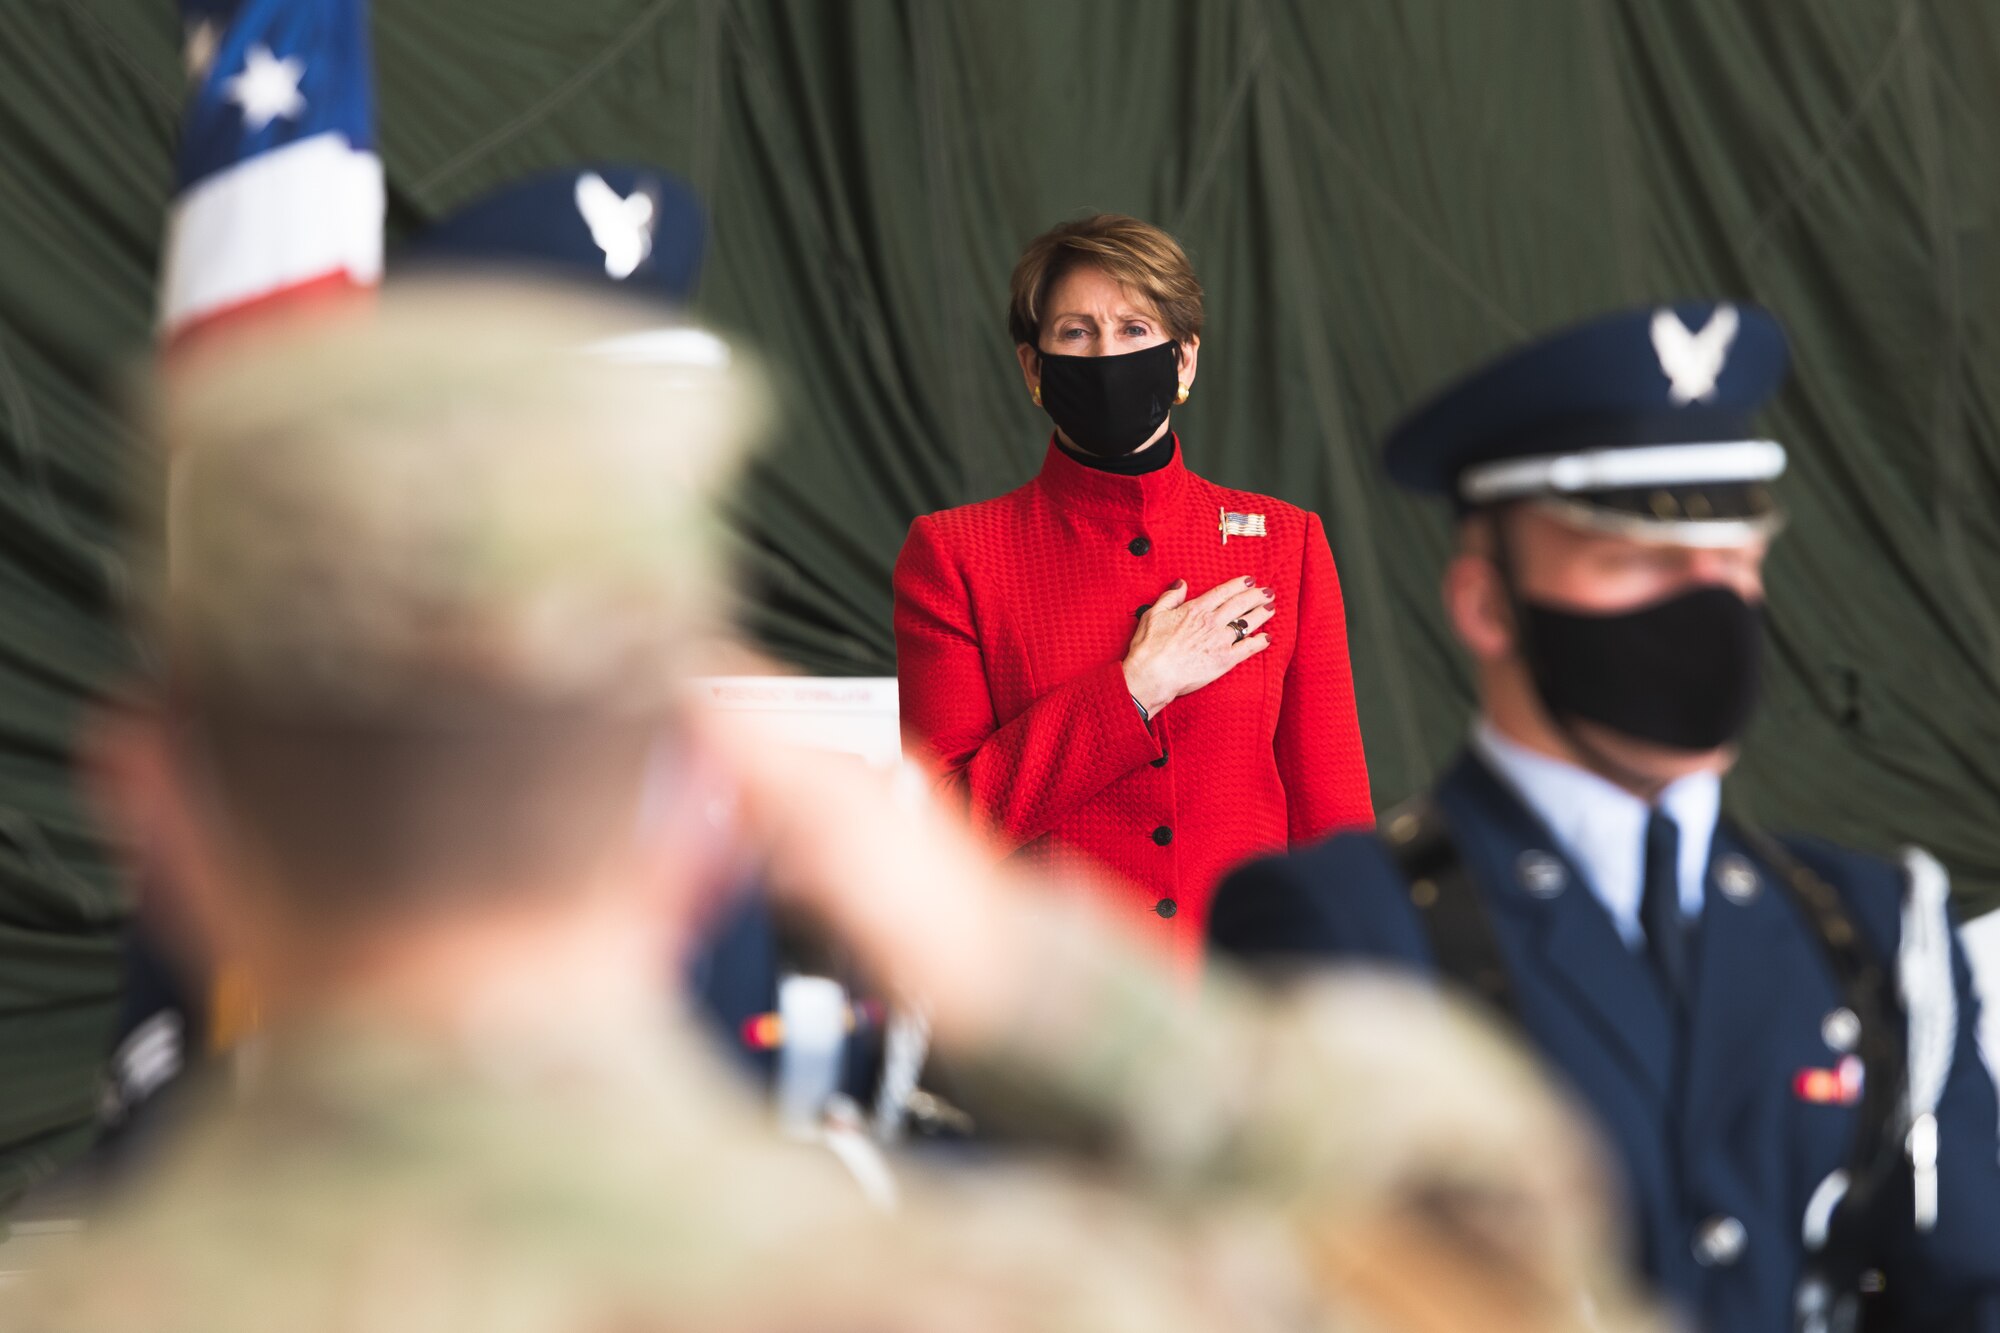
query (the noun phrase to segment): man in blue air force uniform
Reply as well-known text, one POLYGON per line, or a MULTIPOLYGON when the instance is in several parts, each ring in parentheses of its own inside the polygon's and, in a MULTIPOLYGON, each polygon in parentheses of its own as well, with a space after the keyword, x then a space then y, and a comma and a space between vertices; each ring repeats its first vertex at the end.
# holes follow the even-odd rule
POLYGON ((1892 1322, 1902 1328, 2000 1329, 2000 1112, 1976 1045, 1976 1000, 1949 918, 1942 869, 1916 851, 1900 866, 1808 839, 1771 840, 1722 816, 1720 787, 1756 698, 1762 640, 1763 556, 1781 519, 1768 489, 1785 465, 1784 448, 1751 432, 1750 416, 1780 385, 1788 353, 1776 320, 1754 307, 1685 305, 1600 318, 1512 353, 1463 380, 1399 426, 1387 444, 1387 469, 1402 485, 1455 500, 1460 543, 1442 584, 1448 618, 1475 661, 1482 708, 1468 747, 1433 792, 1388 815, 1378 833, 1349 834, 1241 869, 1222 888, 1211 923, 1217 947, 1272 967, 1339 958, 1385 960, 1441 973, 1488 996, 1594 1110, 1625 1169, 1642 1268, 1703 1327, 1728 1333, 1892 1322))

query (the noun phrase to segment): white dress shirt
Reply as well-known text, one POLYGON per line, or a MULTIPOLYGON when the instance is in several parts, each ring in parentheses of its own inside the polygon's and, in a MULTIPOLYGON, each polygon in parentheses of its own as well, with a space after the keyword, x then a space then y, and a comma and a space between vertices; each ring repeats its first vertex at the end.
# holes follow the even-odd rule
MULTIPOLYGON (((1473 744, 1479 755, 1545 824, 1608 912, 1627 946, 1643 950, 1645 937, 1639 913, 1644 884, 1645 836, 1651 808, 1647 802, 1596 774, 1532 750, 1502 736, 1489 720, 1482 719, 1474 729, 1473 744)), ((1698 920, 1704 900, 1704 887, 1720 805, 1720 777, 1711 772, 1678 779, 1660 794, 1657 804, 1679 827, 1678 882, 1680 907, 1686 921, 1698 920)))

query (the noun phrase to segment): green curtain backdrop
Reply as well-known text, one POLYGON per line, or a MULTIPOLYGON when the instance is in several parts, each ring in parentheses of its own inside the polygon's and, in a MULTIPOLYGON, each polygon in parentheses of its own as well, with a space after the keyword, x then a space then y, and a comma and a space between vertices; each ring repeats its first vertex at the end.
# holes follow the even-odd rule
MULTIPOLYGON (((1611 305, 1711 294, 1767 303, 1794 334, 1798 374, 1770 423, 1796 460, 1783 489, 1794 517, 1771 568, 1776 679, 1732 799, 1756 817, 1884 849, 1920 840, 1952 866, 1968 911, 2000 895, 2000 428, 2000 233, 2000 7, 1977 0, 1233 0, 953 3, 936 0, 375 0, 382 129, 397 234, 512 176, 587 156, 648 159, 689 174, 712 204, 715 241, 699 304, 716 323, 754 338, 782 374, 792 414, 736 514, 756 633, 782 656, 815 673, 891 673, 889 568, 912 515, 1010 489, 1037 466, 1047 427, 1021 391, 1001 313, 1017 247, 1049 222, 1088 209, 1126 210, 1167 224, 1187 244, 1211 296, 1202 377, 1178 422, 1197 470, 1318 509, 1345 581, 1362 713, 1378 794, 1392 800, 1420 784, 1464 735, 1469 686, 1434 605, 1444 518, 1383 485, 1374 445, 1394 416, 1447 376, 1523 335, 1611 305)), ((134 447, 108 403, 115 369, 145 348, 182 77, 170 0, 9 0, 0 7, 0 1146, 0 1198, 82 1144, 110 1004, 122 897, 71 788, 67 761, 81 705, 135 659, 118 623, 117 482, 134 447)))

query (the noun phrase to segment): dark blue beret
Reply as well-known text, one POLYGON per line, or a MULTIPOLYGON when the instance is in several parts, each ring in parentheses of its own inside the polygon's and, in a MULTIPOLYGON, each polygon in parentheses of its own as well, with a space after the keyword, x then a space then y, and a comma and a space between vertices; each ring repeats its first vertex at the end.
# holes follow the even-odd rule
POLYGON ((539 173, 491 191, 414 236, 395 256, 398 266, 449 264, 536 268, 682 305, 690 298, 700 267, 706 239, 706 219, 699 199, 686 181, 662 169, 628 165, 587 164, 539 173))

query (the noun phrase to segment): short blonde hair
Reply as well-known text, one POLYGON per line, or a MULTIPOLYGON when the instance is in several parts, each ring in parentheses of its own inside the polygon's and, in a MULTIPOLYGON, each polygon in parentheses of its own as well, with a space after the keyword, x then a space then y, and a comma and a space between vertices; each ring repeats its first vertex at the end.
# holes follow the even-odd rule
POLYGON ((1100 213, 1054 226, 1027 244, 1012 274, 1008 319, 1010 333, 1017 344, 1038 345, 1047 294, 1063 275, 1080 263, 1095 266, 1120 284, 1146 297, 1155 307, 1171 339, 1182 342, 1199 335, 1203 324, 1203 293, 1183 248, 1169 233, 1154 225, 1126 215, 1100 213))

